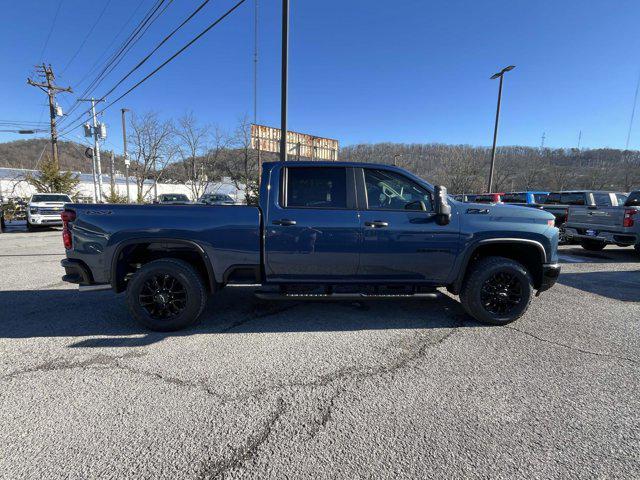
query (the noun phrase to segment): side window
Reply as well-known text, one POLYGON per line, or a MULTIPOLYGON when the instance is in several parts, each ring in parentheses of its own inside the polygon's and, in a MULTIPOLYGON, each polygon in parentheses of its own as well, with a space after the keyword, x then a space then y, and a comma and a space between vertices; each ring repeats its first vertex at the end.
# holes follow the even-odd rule
POLYGON ((551 193, 544 199, 544 204, 560 204, 560 193, 551 193))
POLYGON ((510 193, 502 195, 502 199, 503 203, 526 204, 526 194, 524 193, 510 193))
POLYGON ((621 193, 616 193, 615 195, 616 197, 618 206, 621 206, 625 204, 628 198, 628 196, 621 193))
POLYGON ((425 189, 409 179, 393 172, 383 170, 365 169, 364 171, 368 205, 368 209, 402 210, 421 210, 418 202, 422 201, 425 205, 427 211, 433 211, 431 194, 425 189))
POLYGON ((338 167, 288 167, 287 172, 286 206, 302 208, 347 208, 346 181, 346 169, 338 167))
POLYGON ((594 201, 597 206, 611 206, 612 204, 610 196, 608 193, 593 193, 593 195, 594 201))
POLYGON ((534 202, 537 204, 544 204, 548 196, 548 194, 534 194, 534 202))
POLYGON ((585 205, 585 194, 581 193, 563 193, 561 197, 561 203, 567 205, 585 205))

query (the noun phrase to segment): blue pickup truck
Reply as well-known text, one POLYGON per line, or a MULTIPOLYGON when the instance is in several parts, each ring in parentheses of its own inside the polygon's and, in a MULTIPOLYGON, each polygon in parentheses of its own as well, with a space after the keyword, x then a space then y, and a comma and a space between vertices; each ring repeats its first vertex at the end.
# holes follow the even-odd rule
POLYGON ((167 332, 194 325, 204 308, 208 296, 233 283, 262 284, 256 295, 269 300, 293 299, 300 300, 432 297, 437 287, 446 287, 451 294, 459 295, 465 310, 478 321, 502 325, 523 316, 534 294, 552 287, 560 272, 557 262, 558 230, 550 213, 512 206, 461 203, 449 198, 444 187, 434 186, 400 168, 377 164, 330 162, 264 163, 259 206, 67 204, 63 214, 64 280, 79 284, 81 290, 111 289, 125 293, 131 316, 148 328, 167 332))

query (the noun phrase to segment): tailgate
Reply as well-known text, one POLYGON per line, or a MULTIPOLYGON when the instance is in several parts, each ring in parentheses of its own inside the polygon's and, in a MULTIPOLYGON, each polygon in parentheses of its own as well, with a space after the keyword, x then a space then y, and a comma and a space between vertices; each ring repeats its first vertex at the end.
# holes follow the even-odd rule
POLYGON ((593 227, 596 229, 606 229, 612 227, 622 227, 624 212, 624 207, 596 207, 576 206, 569 209, 569 219, 567 224, 573 226, 584 226, 593 227))

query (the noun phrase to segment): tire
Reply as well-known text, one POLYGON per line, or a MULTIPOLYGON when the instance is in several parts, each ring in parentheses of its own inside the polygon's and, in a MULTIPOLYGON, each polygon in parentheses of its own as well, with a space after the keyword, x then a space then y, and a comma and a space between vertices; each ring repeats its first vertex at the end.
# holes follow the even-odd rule
POLYGON ((640 255, 640 244, 636 244, 634 247, 634 249, 636 253, 636 254, 640 255))
POLYGON ((530 274, 524 266, 518 262, 504 257, 485 257, 473 264, 467 274, 460 293, 461 302, 466 312, 475 319, 483 323, 495 325, 503 325, 514 321, 521 317, 527 310, 533 296, 533 282, 530 274), (507 285, 503 288, 495 285, 507 285), (513 303, 517 295, 517 303, 513 303))
POLYGON ((606 243, 601 241, 595 240, 582 240, 580 243, 583 249, 590 251, 599 251, 603 250, 606 246, 606 243))
POLYGON ((37 228, 30 223, 28 219, 26 221, 26 228, 28 232, 33 232, 37 230, 37 228))
POLYGON ((142 325, 150 330, 166 332, 180 330, 196 324, 206 304, 208 294, 202 279, 193 267, 186 262, 176 259, 163 259, 150 262, 141 267, 129 282, 127 287, 126 296, 129 311, 133 318, 142 325))

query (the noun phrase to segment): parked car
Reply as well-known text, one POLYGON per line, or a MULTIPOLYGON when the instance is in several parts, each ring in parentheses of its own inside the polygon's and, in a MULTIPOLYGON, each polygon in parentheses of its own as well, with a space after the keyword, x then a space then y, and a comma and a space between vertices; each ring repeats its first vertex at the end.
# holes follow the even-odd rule
POLYGON ((593 251, 599 251, 609 244, 614 244, 620 246, 633 246, 640 254, 640 191, 636 191, 627 196, 623 204, 618 203, 623 197, 612 193, 611 200, 607 205, 596 205, 574 206, 570 207, 565 228, 566 235, 570 238, 577 240, 583 248, 593 251))
POLYGON ((167 194, 160 194, 157 199, 155 203, 164 204, 179 205, 190 204, 191 202, 186 194, 180 194, 171 193, 167 194))
POLYGON ((571 206, 598 206, 617 205, 620 200, 623 204, 626 199, 626 194, 606 191, 578 190, 572 191, 558 191, 549 193, 541 207, 544 210, 554 215, 556 221, 555 225, 560 229, 560 243, 566 243, 571 241, 566 235, 564 226, 567 220, 568 211, 571 206))
POLYGON ((498 204, 479 209, 448 199, 445 187, 434 186, 400 168, 378 164, 315 162, 264 163, 259 206, 216 206, 68 205, 64 213, 63 241, 66 251, 64 280, 81 284, 81 290, 112 289, 126 294, 130 314, 148 329, 167 331, 180 329, 195 323, 204 308, 208 295, 231 283, 261 283, 263 288, 255 293, 263 299, 353 299, 433 296, 436 287, 446 287, 452 294, 459 294, 464 310, 481 322, 503 325, 522 316, 536 292, 547 290, 555 283, 560 271, 557 261, 558 232, 552 215, 542 211, 498 204))
POLYGON ((230 195, 224 194, 216 193, 218 194, 205 194, 200 197, 198 201, 205 204, 212 205, 233 205, 236 203, 230 195))
POLYGON ((475 195, 474 196, 473 200, 470 200, 474 203, 503 203, 501 198, 504 193, 484 193, 475 195))
POLYGON ((58 226, 62 225, 61 213, 63 212, 65 203, 71 203, 72 201, 68 194, 57 193, 38 193, 31 196, 26 209, 26 223, 28 231, 33 231, 39 227, 48 226, 58 226))
POLYGON ((544 203, 549 193, 550 192, 538 191, 523 191, 521 192, 508 192, 501 195, 501 200, 503 203, 514 204, 518 204, 530 206, 538 206, 544 203))

